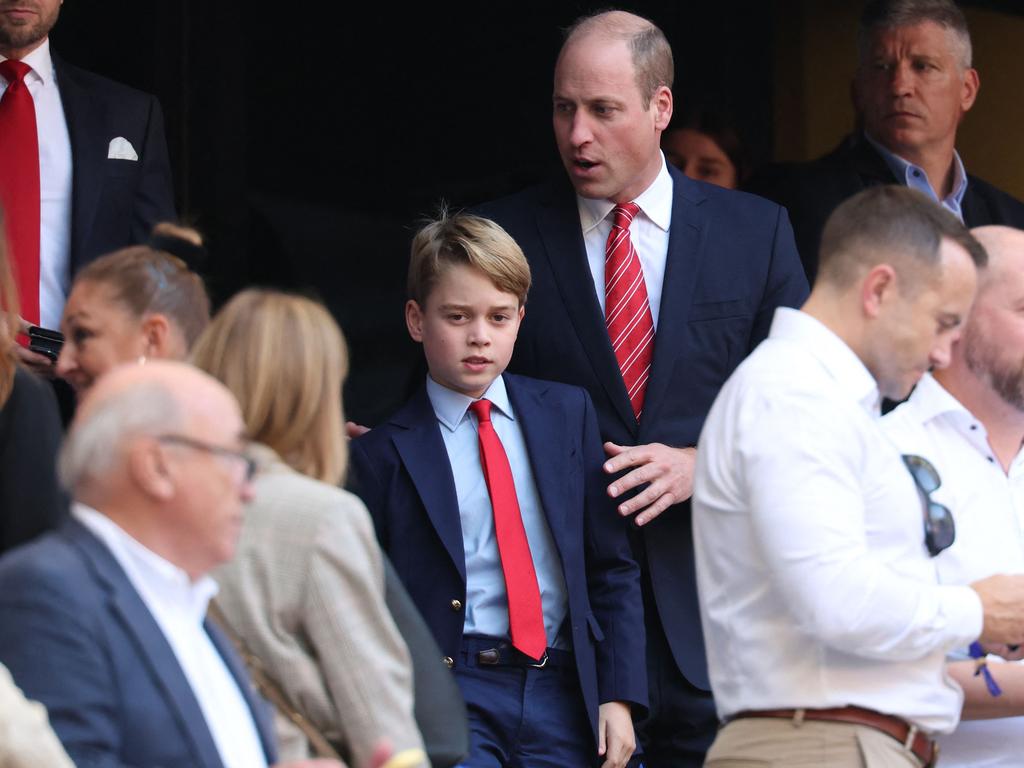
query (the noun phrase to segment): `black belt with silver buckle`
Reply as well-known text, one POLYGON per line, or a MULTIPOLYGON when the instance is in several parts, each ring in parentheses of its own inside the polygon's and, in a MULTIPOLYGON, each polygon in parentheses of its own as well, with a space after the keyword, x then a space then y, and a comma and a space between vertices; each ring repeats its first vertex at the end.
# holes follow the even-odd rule
POLYGON ((508 640, 483 636, 465 636, 463 640, 460 654, 464 663, 470 666, 483 667, 510 666, 514 667, 542 669, 547 668, 559 668, 571 665, 573 653, 564 650, 548 648, 540 659, 534 659, 514 648, 508 640))

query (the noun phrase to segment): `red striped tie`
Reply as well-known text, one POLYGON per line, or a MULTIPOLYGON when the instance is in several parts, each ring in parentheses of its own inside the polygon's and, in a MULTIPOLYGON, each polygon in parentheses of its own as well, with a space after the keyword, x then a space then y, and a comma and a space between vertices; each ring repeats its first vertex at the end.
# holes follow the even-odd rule
POLYGON ((613 210, 613 221, 606 247, 605 276, 605 301, 606 324, 612 345, 636 419, 639 421, 643 408, 646 385, 649 377, 655 333, 643 272, 637 253, 630 239, 629 225, 640 209, 634 202, 615 206, 613 210))
POLYGON ((7 239, 14 271, 22 317, 32 324, 39 323, 40 193, 39 152, 34 103, 23 77, 32 69, 20 61, 8 59, 0 63, 0 76, 8 82, 0 102, 0 204, 4 209, 7 239))
POLYGON ((511 640, 513 646, 532 659, 539 659, 545 654, 546 642, 540 591, 515 489, 514 481, 507 455, 490 419, 491 402, 482 398, 470 404, 470 408, 477 417, 481 463, 492 505, 497 543, 507 591, 511 640))

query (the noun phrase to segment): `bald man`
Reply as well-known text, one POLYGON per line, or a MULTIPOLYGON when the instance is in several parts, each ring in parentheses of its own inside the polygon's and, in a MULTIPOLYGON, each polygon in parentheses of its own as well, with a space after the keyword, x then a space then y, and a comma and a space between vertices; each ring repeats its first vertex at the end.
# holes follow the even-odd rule
POLYGON ((98 381, 81 404, 60 456, 60 475, 75 499, 71 517, 61 528, 6 556, 0 564, 0 657, 26 695, 47 705, 54 729, 76 765, 159 765, 171 768, 258 768, 274 761, 274 740, 262 701, 255 697, 244 669, 221 634, 205 620, 207 604, 217 587, 207 574, 233 555, 255 463, 246 454, 240 410, 230 391, 208 376, 184 364, 151 362, 145 366, 120 367, 98 381))
MULTIPOLYGON (((934 559, 941 582, 963 585, 996 573, 1024 573, 1024 449, 1024 231, 1001 226, 986 226, 971 231, 988 252, 989 266, 979 271, 979 290, 962 336, 953 347, 949 366, 924 378, 909 399, 883 420, 884 431, 903 453, 924 456, 934 467, 942 482, 930 497, 951 510, 957 527, 954 544, 934 559)), ((989 666, 1004 695, 994 697, 963 648, 951 656, 950 673, 965 689, 963 721, 954 733, 940 740, 943 766, 1018 767, 1024 747, 1024 666, 990 659, 989 666)))

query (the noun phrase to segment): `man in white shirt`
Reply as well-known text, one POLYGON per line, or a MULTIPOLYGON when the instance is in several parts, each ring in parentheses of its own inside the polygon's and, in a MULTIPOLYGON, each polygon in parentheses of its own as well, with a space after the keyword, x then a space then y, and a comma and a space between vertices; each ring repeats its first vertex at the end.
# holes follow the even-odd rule
POLYGON ((876 424, 881 396, 902 400, 930 367, 943 368, 975 294, 976 266, 985 263, 985 252, 955 218, 918 192, 897 186, 864 191, 840 205, 825 227, 819 276, 803 310, 778 309, 768 339, 735 371, 712 408, 699 441, 695 487, 694 528, 699 593, 712 687, 723 726, 708 756, 710 764, 734 765, 746 759, 777 766, 921 766, 934 759, 933 733, 952 731, 959 716, 962 693, 943 673, 946 652, 974 641, 1020 643, 1024 638, 1024 576, 994 576, 967 586, 938 585, 931 556, 945 545, 941 518, 926 527, 923 500, 907 467, 876 424))
POLYGON ((82 404, 61 454, 61 475, 75 499, 71 518, 61 527, 3 558, 0 569, 0 657, 24 692, 48 707, 53 726, 75 764, 184 766, 208 768, 258 768, 274 761, 274 740, 262 701, 254 694, 244 669, 221 634, 204 620, 208 603, 218 588, 207 573, 233 555, 255 465, 244 451, 243 423, 237 403, 224 386, 184 363, 154 363, 117 369, 99 381, 82 404))
MULTIPOLYGON (((882 420, 882 428, 901 453, 923 456, 934 466, 941 484, 930 496, 953 512, 956 540, 934 560, 941 583, 964 584, 1000 572, 1024 572, 1024 450, 1024 296, 1024 231, 994 225, 971 231, 987 250, 990 264, 979 272, 979 290, 962 338, 953 347, 950 366, 922 379, 910 399, 882 420)), ((1003 692, 998 698, 990 692, 965 647, 951 654, 950 672, 965 690, 963 721, 954 733, 941 739, 942 765, 1015 768, 1024 749, 1024 665, 988 661, 991 674, 1003 692)))

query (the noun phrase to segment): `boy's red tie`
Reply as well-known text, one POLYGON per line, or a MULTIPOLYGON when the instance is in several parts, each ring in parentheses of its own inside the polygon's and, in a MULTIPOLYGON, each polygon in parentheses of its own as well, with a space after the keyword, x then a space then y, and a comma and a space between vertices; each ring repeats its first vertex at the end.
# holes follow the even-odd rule
POLYGON ((510 632, 513 646, 531 658, 540 660, 546 651, 546 639, 539 587, 515 489, 513 477, 506 453, 490 419, 491 402, 482 398, 472 403, 470 408, 477 418, 481 463, 492 504, 496 536, 508 597, 510 632))

